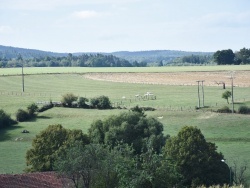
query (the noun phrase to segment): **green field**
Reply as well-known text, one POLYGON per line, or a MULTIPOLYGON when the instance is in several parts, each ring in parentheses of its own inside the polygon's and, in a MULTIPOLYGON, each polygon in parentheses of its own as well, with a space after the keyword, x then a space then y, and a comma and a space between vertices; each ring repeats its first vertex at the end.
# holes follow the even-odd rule
MULTIPOLYGON (((111 67, 107 68, 93 67, 38 67, 40 68, 32 67, 25 67, 24 69, 24 73, 26 74, 30 74, 59 73, 73 73, 106 72, 178 72, 183 71, 181 72, 188 71, 231 71, 250 70, 250 65, 238 65, 224 66, 220 66, 216 65, 218 66, 178 66, 152 67, 111 67)), ((0 71, 0 75, 13 75, 22 74, 22 72, 21 67, 19 68, 1 68, 0 71)))
MULTIPOLYGON (((68 92, 72 92, 76 95, 90 98, 96 96, 105 95, 109 97, 114 106, 119 105, 128 109, 136 105, 143 106, 150 106, 158 109, 152 112, 147 112, 147 116, 152 116, 156 118, 163 117, 160 121, 164 124, 164 134, 176 135, 182 126, 191 125, 199 127, 202 131, 208 141, 215 142, 218 148, 229 162, 234 160, 247 161, 250 166, 249 158, 250 150, 250 115, 228 114, 218 114, 210 111, 227 105, 226 100, 221 98, 221 94, 225 91, 218 87, 205 87, 205 104, 206 108, 198 111, 194 110, 197 105, 197 87, 193 86, 167 86, 161 85, 139 84, 117 83, 101 81, 87 80, 80 75, 71 72, 85 73, 86 72, 123 72, 157 72, 158 68, 105 68, 27 68, 26 73, 35 75, 25 75, 25 92, 22 94, 22 81, 21 76, 16 75, 20 69, 18 69, 0 69, 0 75, 13 75, 11 76, 0 76, 0 108, 11 114, 13 118, 17 109, 26 107, 33 102, 48 101, 60 101, 62 95, 68 92), (135 100, 135 94, 143 94, 149 91, 156 95, 156 100, 135 100), (40 74, 43 73, 59 73, 61 72, 69 74, 40 74), (124 95, 127 99, 121 99, 124 95)), ((65 128, 76 129, 81 129, 86 132, 94 120, 106 118, 108 115, 121 113, 127 109, 119 110, 95 110, 64 108, 57 107, 39 114, 37 119, 27 122, 20 123, 12 128, 0 131, 0 173, 21 173, 25 166, 25 153, 31 146, 31 142, 35 135, 51 124, 62 124, 65 128), (24 134, 20 132, 24 129, 30 130, 30 134, 24 134)), ((241 70, 250 70, 250 66, 220 66, 216 68, 216 66, 204 67, 165 67, 159 72, 166 71, 188 71, 192 71, 241 70)), ((235 109, 244 103, 250 106, 250 88, 241 88, 237 87, 234 94, 236 102, 235 109)), ((248 179, 250 179, 250 171, 248 168, 248 179)))

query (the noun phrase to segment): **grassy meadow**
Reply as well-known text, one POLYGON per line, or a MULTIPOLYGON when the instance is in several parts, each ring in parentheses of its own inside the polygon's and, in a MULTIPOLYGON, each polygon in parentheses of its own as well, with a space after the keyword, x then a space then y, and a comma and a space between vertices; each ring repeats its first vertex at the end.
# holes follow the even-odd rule
MULTIPOLYGON (((216 143, 218 150, 222 152, 229 164, 236 160, 240 162, 247 161, 249 166, 248 171, 248 178, 250 181, 250 163, 249 159, 250 149, 250 115, 228 114, 218 114, 211 111, 224 106, 231 106, 221 96, 224 91, 221 87, 205 87, 205 104, 206 108, 199 110, 194 110, 197 105, 197 86, 174 86, 143 84, 118 83, 102 81, 88 80, 84 78, 81 74, 87 72, 148 72, 187 71, 207 71, 230 70, 250 70, 250 66, 200 66, 198 67, 179 67, 127 68, 25 68, 25 88, 25 92, 22 94, 22 79, 19 73, 21 68, 11 69, 0 69, 0 108, 4 110, 14 118, 16 111, 20 108, 25 109, 29 104, 44 101, 60 101, 63 94, 70 92, 76 95, 91 98, 97 96, 104 95, 109 97, 114 106, 118 105, 128 109, 122 109, 104 110, 63 108, 57 107, 38 114, 38 117, 28 122, 23 122, 16 125, 9 129, 0 130, 0 173, 21 173, 25 167, 25 153, 31 146, 32 139, 42 130, 51 124, 62 124, 65 128, 74 129, 81 129, 87 133, 88 129, 93 121, 97 119, 102 119, 112 114, 117 114, 127 110, 136 105, 153 107, 158 109, 155 111, 145 113, 160 120, 164 126, 164 133, 172 136, 176 135, 180 128, 186 125, 196 126, 201 129, 207 140, 216 143), (134 97, 138 94, 142 95, 147 92, 151 92, 156 96, 156 100, 139 100, 134 97), (30 134, 24 134, 20 132, 24 129, 30 130, 30 134), (54 74, 56 73, 68 73, 66 74, 54 74)), ((234 108, 236 109, 243 104, 250 106, 250 88, 246 87, 242 88, 236 87, 234 93, 236 103, 234 108)))
MULTIPOLYGON (((49 73, 47 74, 67 73, 80 73, 101 72, 174 72, 195 71, 235 71, 246 70, 250 70, 250 65, 239 65, 221 66, 217 65, 215 66, 176 66, 154 67, 111 67, 107 68, 97 67, 38 67, 25 67, 24 69, 24 73, 27 74, 42 74, 49 73)), ((21 67, 17 68, 1 68, 0 71, 0 75, 15 75, 22 74, 22 72, 21 67)))

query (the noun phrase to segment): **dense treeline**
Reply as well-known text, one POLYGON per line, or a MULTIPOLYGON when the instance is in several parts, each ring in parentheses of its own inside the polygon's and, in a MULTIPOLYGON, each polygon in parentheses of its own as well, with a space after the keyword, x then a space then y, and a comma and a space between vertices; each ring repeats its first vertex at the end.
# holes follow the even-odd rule
POLYGON ((192 54, 192 55, 185 56, 177 58, 168 63, 168 64, 179 65, 190 65, 195 64, 193 65, 209 64, 213 63, 213 56, 211 55, 196 55, 192 54))
POLYGON ((47 56, 43 57, 36 57, 28 59, 25 59, 20 55, 16 58, 9 59, 0 57, 0 67, 20 67, 23 65, 22 64, 27 67, 132 67, 132 65, 129 61, 122 59, 119 58, 112 55, 94 54, 85 54, 77 56, 73 56, 72 54, 68 54, 68 56, 64 57, 47 56))
POLYGON ((121 52, 117 52, 111 53, 114 55, 118 57, 123 58, 130 61, 131 62, 142 62, 146 63, 151 66, 158 66, 156 65, 160 63, 158 62, 163 62, 164 65, 171 63, 176 60, 180 59, 181 57, 188 56, 193 56, 191 55, 200 56, 211 56, 214 54, 211 52, 191 52, 172 50, 153 50, 149 51, 143 51, 129 52, 125 51, 121 52))
MULTIPOLYGON (((214 54, 211 52, 192 52, 172 50, 150 50, 148 51, 132 51, 134 52, 127 51, 123 51, 107 53, 98 53, 94 52, 86 53, 72 53, 73 56, 96 56, 100 54, 107 56, 113 55, 118 58, 127 60, 135 67, 155 66, 159 66, 166 65, 173 62, 175 60, 180 58, 184 56, 193 56, 191 55, 198 56, 211 56, 214 54)), ((61 60, 69 55, 66 53, 59 53, 49 52, 38 50, 12 47, 0 46, 0 61, 3 61, 0 64, 1 67, 12 67, 10 66, 3 66, 3 64, 7 64, 6 61, 16 60, 19 54, 26 60, 29 59, 29 63, 34 61, 35 66, 65 66, 66 62, 60 63, 61 60), (49 62, 49 58, 53 59, 53 63, 49 62)), ((71 66, 83 66, 79 62, 71 63, 71 66)), ((117 65, 112 64, 113 67, 117 65)), ((89 66, 88 64, 84 66, 89 66)), ((78 58, 81 59, 83 58, 78 58)), ((12 64, 14 63, 9 63, 12 64)), ((29 65, 32 66, 34 65, 29 65)))
POLYGON ((246 64, 250 64, 250 49, 244 48, 242 49, 239 50, 241 51, 237 51, 234 53, 231 49, 223 50, 218 50, 218 51, 214 53, 213 58, 214 56, 214 61, 219 65, 235 65, 246 64))
POLYGON ((191 52, 171 50, 162 50, 140 51, 128 52, 130 51, 124 51, 108 53, 97 53, 93 52, 89 53, 72 53, 74 54, 48 52, 44 51, 29 49, 11 47, 1 46, 0 44, 0 67, 20 67, 22 63, 26 66, 35 67, 140 67, 151 66, 180 65, 204 65, 208 64, 229 65, 233 64, 237 65, 244 64, 250 64, 250 49, 243 48, 238 51, 234 52, 230 49, 226 50, 219 50, 214 53, 212 52, 191 52), (21 62, 19 58, 20 55, 23 59, 21 62))

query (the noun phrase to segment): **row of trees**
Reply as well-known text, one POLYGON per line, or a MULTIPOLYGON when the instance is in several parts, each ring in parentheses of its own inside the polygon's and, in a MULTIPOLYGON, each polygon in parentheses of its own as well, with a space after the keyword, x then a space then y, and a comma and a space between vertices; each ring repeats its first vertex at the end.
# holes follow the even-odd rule
POLYGON ((210 64, 215 62, 216 63, 219 65, 235 65, 246 64, 250 64, 250 49, 244 48, 243 48, 239 50, 241 51, 236 51, 235 53, 230 49, 224 50, 220 50, 216 51, 213 55, 191 55, 180 57, 175 59, 170 62, 170 64, 184 65, 193 64, 210 64))
MULTIPOLYGON (((108 109, 112 109, 112 106, 110 101, 108 97, 104 96, 94 97, 90 99, 88 99, 84 97, 78 97, 71 93, 67 93, 62 96, 61 104, 59 105, 57 104, 56 106, 60 106, 74 108, 87 108, 108 109)), ((34 103, 28 105, 26 109, 18 109, 16 113, 15 112, 16 121, 12 119, 10 115, 5 112, 4 110, 0 109, 0 129, 5 128, 17 123, 18 122, 24 122, 36 117, 37 113, 45 111, 54 107, 55 105, 50 101, 51 102, 45 104, 41 107, 40 108, 34 103)))
POLYGON ((106 96, 102 96, 94 97, 90 99, 83 97, 79 97, 71 93, 67 93, 63 95, 62 98, 61 102, 64 107, 68 107, 85 108, 89 108, 106 109, 111 109, 112 107, 110 99, 106 96))
POLYGON ((213 56, 211 55, 196 55, 192 54, 192 55, 185 56, 177 58, 168 63, 168 64, 179 65, 187 65, 185 64, 190 65, 188 64, 194 65, 211 64, 213 61, 213 56))
POLYGON ((153 187, 196 187, 200 185, 230 184, 229 174, 231 173, 227 165, 221 161, 224 157, 222 153, 218 152, 215 144, 206 141, 200 130, 195 127, 183 127, 176 137, 163 136, 163 125, 157 120, 147 116, 140 110, 135 107, 133 111, 125 112, 118 115, 113 115, 103 120, 97 120, 92 123, 87 135, 80 130, 68 130, 59 125, 51 125, 45 130, 38 134, 32 143, 32 148, 27 151, 26 157, 27 165, 27 171, 49 171, 53 170, 58 172, 65 177, 71 178, 76 187, 153 187))
POLYGON ((112 55, 94 54, 85 54, 77 56, 73 56, 72 54, 68 54, 68 56, 64 57, 56 57, 52 56, 40 57, 41 58, 36 57, 28 59, 21 58, 20 54, 17 58, 15 58, 9 59, 0 57, 0 67, 21 67, 23 63, 25 67, 31 67, 130 67, 134 66, 129 61, 116 57, 112 55))
POLYGON ((220 50, 215 52, 213 56, 214 57, 214 61, 219 65, 233 65, 246 64, 250 64, 250 49, 244 48, 243 49, 239 49, 241 50, 234 53, 231 49, 225 50, 220 50))

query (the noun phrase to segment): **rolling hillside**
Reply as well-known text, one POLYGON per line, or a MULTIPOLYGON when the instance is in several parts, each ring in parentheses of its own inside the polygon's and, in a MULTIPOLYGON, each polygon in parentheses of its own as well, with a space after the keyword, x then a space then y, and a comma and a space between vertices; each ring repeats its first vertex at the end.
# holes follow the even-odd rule
MULTIPOLYGON (((172 50, 151 50, 149 51, 136 51, 132 52, 128 51, 121 51, 109 53, 101 52, 84 52, 74 53, 72 54, 76 56, 84 54, 102 54, 107 55, 111 54, 117 57, 127 60, 131 62, 136 61, 140 62, 144 61, 146 62, 167 61, 165 62, 170 61, 178 57, 186 56, 191 55, 211 55, 214 53, 212 52, 191 52, 172 50)), ((66 56, 69 54, 67 53, 58 53, 39 50, 13 47, 4 46, 0 45, 0 58, 15 58, 20 54, 21 54, 23 58, 28 58, 26 59, 37 57, 44 57, 48 56, 61 57, 66 56)))

